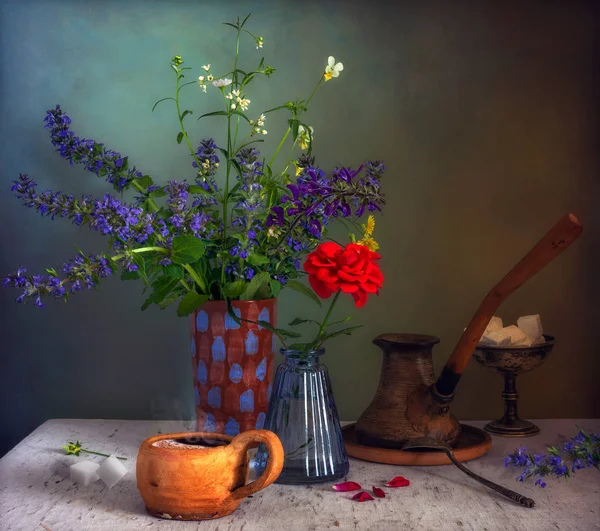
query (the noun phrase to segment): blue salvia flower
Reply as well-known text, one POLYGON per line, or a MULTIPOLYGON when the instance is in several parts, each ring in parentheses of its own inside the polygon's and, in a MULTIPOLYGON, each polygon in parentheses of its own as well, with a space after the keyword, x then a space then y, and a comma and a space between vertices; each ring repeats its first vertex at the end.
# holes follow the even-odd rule
POLYGON ((45 128, 50 130, 51 142, 57 149, 62 157, 69 160, 70 164, 83 164, 86 169, 101 177, 105 176, 107 181, 118 191, 122 191, 129 187, 134 179, 142 178, 143 174, 134 167, 128 168, 128 158, 123 156, 119 153, 105 148, 103 144, 87 139, 79 138, 69 127, 72 121, 57 104, 55 109, 48 110, 44 119, 46 123, 45 128))
POLYGON ((197 168, 196 182, 207 191, 211 191, 218 192, 218 187, 214 179, 214 177, 218 169, 220 160, 217 154, 217 146, 212 138, 202 140, 198 149, 195 154, 196 156, 192 163, 192 167, 197 168), (200 164, 196 163, 196 157, 200 164))
POLYGON ((516 478, 520 481, 524 481, 531 477, 537 477, 535 484, 542 488, 546 487, 543 477, 551 476, 569 478, 571 474, 586 467, 585 462, 588 467, 594 467, 600 470, 600 434, 587 435, 581 430, 577 435, 564 443, 560 451, 557 447, 550 447, 547 454, 529 454, 526 448, 522 446, 517 450, 507 455, 504 459, 505 467, 512 466, 519 468, 523 468, 523 472, 516 478), (559 454, 561 450, 567 454, 572 462, 570 468, 559 454))

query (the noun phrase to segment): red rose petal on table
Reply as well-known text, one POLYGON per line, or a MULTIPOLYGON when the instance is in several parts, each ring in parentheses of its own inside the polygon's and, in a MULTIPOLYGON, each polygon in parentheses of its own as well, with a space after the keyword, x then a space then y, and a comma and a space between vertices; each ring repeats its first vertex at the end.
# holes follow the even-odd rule
POLYGON ((363 491, 359 493, 358 493, 352 497, 352 501, 353 500, 360 502, 369 501, 373 501, 374 499, 371 495, 364 491, 363 491))
POLYGON ((352 481, 347 482, 333 485, 333 489, 337 491, 343 492, 347 492, 359 490, 362 488, 360 484, 357 483, 352 481))
POLYGON ((384 498, 385 497, 385 493, 382 489, 375 486, 372 487, 373 492, 375 495, 376 496, 380 498, 384 498))
POLYGON ((395 488, 398 487, 403 487, 408 486, 410 485, 410 481, 405 478, 401 476, 397 476, 387 483, 385 484, 386 486, 395 488))

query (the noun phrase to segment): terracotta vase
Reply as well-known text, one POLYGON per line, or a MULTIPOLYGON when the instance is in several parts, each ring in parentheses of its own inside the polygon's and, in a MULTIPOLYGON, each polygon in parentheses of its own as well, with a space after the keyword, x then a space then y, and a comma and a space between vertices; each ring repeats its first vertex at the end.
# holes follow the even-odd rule
MULTIPOLYGON (((194 389, 198 431, 224 433, 233 436, 244 431, 262 428, 265 421, 271 388, 274 360, 272 332, 256 324, 243 321, 239 324, 228 314, 226 301, 209 301, 191 315, 190 324, 192 338, 191 345, 193 359, 194 389)), ((254 301, 232 301, 234 312, 240 318, 255 321, 262 320, 276 326, 276 299, 254 301)))
POLYGON ((275 434, 266 430, 255 430, 243 433, 233 438, 226 435, 201 432, 166 434, 148 438, 142 444, 138 453, 136 467, 137 486, 149 513, 158 517, 175 520, 205 520, 223 517, 233 512, 244 498, 251 495, 273 483, 279 475, 283 466, 284 452, 281 443, 275 434), (248 450, 262 443, 268 450, 269 458, 267 467, 259 478, 247 485, 248 471, 248 450))

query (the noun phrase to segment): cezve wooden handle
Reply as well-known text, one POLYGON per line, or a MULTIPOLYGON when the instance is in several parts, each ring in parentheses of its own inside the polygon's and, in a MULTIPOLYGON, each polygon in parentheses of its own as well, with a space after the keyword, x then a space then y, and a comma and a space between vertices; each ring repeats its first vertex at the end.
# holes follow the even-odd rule
POLYGON ((436 384, 436 389, 439 394, 448 396, 452 394, 461 374, 470 360, 472 354, 492 316, 507 297, 544 267, 574 242, 580 235, 582 231, 582 225, 574 214, 568 214, 561 218, 555 225, 504 278, 489 292, 473 317, 456 346, 436 384))

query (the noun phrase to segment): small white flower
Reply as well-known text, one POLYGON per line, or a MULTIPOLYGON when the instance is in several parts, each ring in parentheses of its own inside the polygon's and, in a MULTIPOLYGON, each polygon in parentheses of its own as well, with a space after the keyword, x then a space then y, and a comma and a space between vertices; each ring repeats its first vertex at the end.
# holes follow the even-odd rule
POLYGON ((231 103, 231 109, 234 110, 236 109, 236 105, 235 103, 231 103))
POLYGON ((240 91, 238 88, 237 90, 233 90, 232 93, 236 98, 240 96, 240 91))
POLYGON ((312 126, 309 126, 310 134, 303 125, 298 125, 298 132, 297 139, 299 147, 303 150, 307 150, 311 142, 311 140, 314 136, 313 132, 314 130, 312 126))
POLYGON ((223 79, 219 79, 212 82, 213 86, 219 88, 223 88, 231 84, 232 83, 232 79, 224 78, 223 79))
POLYGON ((254 125, 254 120, 250 119, 252 120, 249 120, 249 124, 252 125, 254 125))
POLYGON ((204 84, 202 85, 201 86, 201 87, 204 93, 206 93, 207 86, 204 84))
POLYGON ((260 133, 260 127, 256 127, 255 130, 256 133, 260 133))
POLYGON ((262 132, 263 135, 267 135, 267 130, 263 129, 262 132))
POLYGON ((208 72, 210 68, 211 65, 209 64, 207 65, 202 65, 202 69, 203 69, 208 72))
POLYGON ((212 82, 214 78, 212 74, 209 74, 207 77, 207 81, 212 82))
POLYGON ((333 78, 338 78, 339 74, 344 68, 342 62, 335 63, 335 60, 333 56, 329 56, 328 60, 328 64, 326 67, 324 76, 326 81, 327 81, 333 78))
POLYGON ((233 96, 231 95, 233 94, 230 93, 226 94, 225 98, 226 96, 226 100, 227 99, 231 100, 233 96))
POLYGON ((256 41, 256 49, 262 48, 263 46, 263 37, 261 36, 259 36, 256 41))
POLYGON ((267 234, 268 238, 275 238, 280 236, 281 234, 281 230, 275 226, 271 226, 267 231, 267 234))
POLYGON ((205 79, 205 77, 203 76, 199 76, 198 79, 200 83, 203 83, 205 79))
POLYGON ((249 105, 252 102, 248 99, 240 99, 239 102, 239 106, 245 111, 247 110, 249 105))

